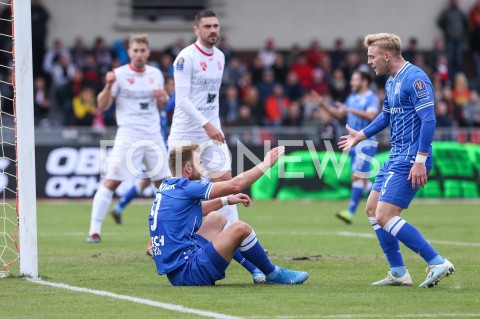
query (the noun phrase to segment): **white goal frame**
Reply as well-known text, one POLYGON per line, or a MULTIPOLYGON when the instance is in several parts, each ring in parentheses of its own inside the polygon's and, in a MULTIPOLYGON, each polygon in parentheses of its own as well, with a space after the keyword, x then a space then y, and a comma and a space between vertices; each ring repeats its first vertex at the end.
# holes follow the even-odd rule
POLYGON ((31 22, 31 0, 12 0, 13 38, 13 50, 15 118, 17 173, 17 210, 19 226, 20 274, 34 278, 38 278, 37 222, 36 217, 36 193, 35 158, 33 92, 32 47, 31 22))

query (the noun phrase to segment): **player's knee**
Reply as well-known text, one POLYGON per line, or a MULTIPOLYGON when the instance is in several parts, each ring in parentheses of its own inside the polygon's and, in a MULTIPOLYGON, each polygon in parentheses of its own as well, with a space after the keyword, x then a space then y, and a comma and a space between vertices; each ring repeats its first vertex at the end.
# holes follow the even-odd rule
POLYGON ((372 205, 369 205, 367 202, 367 206, 365 208, 365 212, 368 217, 375 217, 375 208, 377 208, 372 205))
POLYGON ((104 186, 110 190, 114 192, 121 183, 121 181, 111 180, 105 180, 104 182, 104 186))
POLYGON ((381 214, 377 212, 375 215, 378 225, 381 225, 379 226, 384 227, 387 223, 389 220, 388 216, 381 214))
POLYGON ((250 226, 244 222, 240 221, 235 221, 230 227, 234 232, 236 237, 243 239, 247 237, 247 236, 251 234, 252 230, 251 226, 250 226))
POLYGON ((209 224, 217 226, 221 228, 226 224, 228 220, 227 219, 224 215, 216 211, 209 213, 205 219, 204 223, 209 223, 209 224))

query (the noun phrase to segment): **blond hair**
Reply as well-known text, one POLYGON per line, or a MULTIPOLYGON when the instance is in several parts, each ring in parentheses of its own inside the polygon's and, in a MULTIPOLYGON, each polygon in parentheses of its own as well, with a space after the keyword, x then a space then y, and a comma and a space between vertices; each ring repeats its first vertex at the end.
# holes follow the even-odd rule
POLYGON ((400 56, 402 51, 401 39, 398 35, 387 33, 379 33, 377 34, 370 34, 365 37, 365 46, 369 47, 372 46, 377 46, 387 51, 390 51, 395 56, 400 56))
POLYGON ((181 171, 185 165, 189 162, 193 164, 193 155, 196 150, 200 147, 196 144, 189 145, 174 148, 170 150, 169 155, 168 162, 171 173, 175 176, 181 176, 181 171), (176 162, 180 159, 181 163, 176 162), (181 164, 181 166, 177 167, 178 164, 181 164), (177 153, 179 158, 177 160, 177 153), (177 173, 177 169, 180 170, 177 173))
POLYGON ((130 46, 134 43, 143 43, 147 45, 148 48, 149 46, 149 42, 148 35, 146 34, 133 34, 135 35, 131 35, 129 39, 129 46, 130 46))

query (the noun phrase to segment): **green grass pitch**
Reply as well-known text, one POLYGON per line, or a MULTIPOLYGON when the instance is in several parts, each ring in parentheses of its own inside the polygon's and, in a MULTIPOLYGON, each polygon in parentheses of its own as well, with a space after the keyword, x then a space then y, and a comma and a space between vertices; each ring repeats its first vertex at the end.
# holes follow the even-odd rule
POLYGON ((432 289, 421 289, 417 287, 425 278, 425 264, 419 256, 402 246, 405 261, 414 281, 414 287, 371 287, 370 283, 384 277, 389 268, 363 211, 363 201, 352 225, 345 225, 334 217, 335 212, 346 207, 347 202, 310 201, 274 202, 254 202, 250 208, 240 208, 240 217, 254 228, 261 243, 269 252, 271 260, 281 266, 310 272, 310 278, 303 285, 293 286, 253 285, 249 274, 234 261, 227 271, 227 277, 214 287, 171 287, 166 278, 157 276, 153 261, 144 254, 148 239, 147 224, 148 203, 136 202, 124 212, 124 225, 118 227, 108 215, 104 223, 101 245, 85 244, 90 217, 90 202, 38 203, 38 235, 39 273, 42 280, 132 297, 164 304, 179 305, 186 307, 172 310, 121 299, 36 284, 16 276, 0 279, 0 318, 201 318, 202 314, 212 318, 374 318, 480 318, 480 215, 479 202, 445 201, 430 202, 417 199, 402 216, 417 227, 439 252, 455 264, 457 272, 432 289), (200 312, 186 313, 182 309, 193 309, 200 312))

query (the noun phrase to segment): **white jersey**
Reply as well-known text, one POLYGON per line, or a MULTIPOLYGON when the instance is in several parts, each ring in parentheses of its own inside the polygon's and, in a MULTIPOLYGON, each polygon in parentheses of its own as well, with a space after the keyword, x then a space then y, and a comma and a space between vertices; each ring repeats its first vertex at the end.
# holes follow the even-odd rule
POLYGON ((132 134, 158 134, 160 131, 160 123, 159 112, 156 100, 153 93, 153 89, 163 89, 164 85, 164 79, 162 74, 158 69, 148 65, 145 66, 145 70, 141 72, 135 70, 128 64, 114 69, 116 80, 113 84, 111 93, 116 102, 116 117, 119 130, 128 132, 132 134))
MULTIPOLYGON (((208 49, 204 47, 197 41, 197 42, 183 49, 176 58, 174 62, 174 78, 176 91, 180 88, 189 89, 189 99, 204 118, 208 120, 217 129, 221 130, 219 114, 219 95, 225 62, 224 54, 220 50, 215 47, 208 49)), ((199 123, 194 121, 180 108, 176 107, 173 117, 171 130, 171 134, 175 135, 183 133, 187 133, 194 136, 207 135, 204 129, 199 123)))

